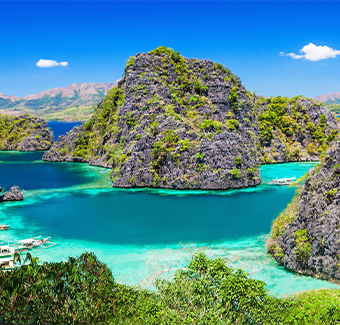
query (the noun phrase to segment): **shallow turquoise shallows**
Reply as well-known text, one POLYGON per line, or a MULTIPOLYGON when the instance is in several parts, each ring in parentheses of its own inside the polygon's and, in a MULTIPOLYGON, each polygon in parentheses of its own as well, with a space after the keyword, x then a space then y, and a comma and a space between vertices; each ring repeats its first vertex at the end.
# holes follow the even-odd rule
POLYGON ((266 254, 265 244, 266 236, 270 230, 272 221, 286 206, 294 195, 294 188, 267 185, 269 180, 276 177, 300 177, 308 170, 313 167, 313 163, 294 163, 261 167, 262 184, 256 188, 225 191, 126 190, 113 189, 109 180, 109 170, 90 166, 86 164, 62 163, 49 163, 40 161, 42 153, 33 153, 1 152, 0 157, 0 185, 7 188, 13 185, 18 185, 25 190, 23 202, 0 204, 0 223, 11 224, 8 234, 15 240, 39 235, 50 236, 57 245, 51 248, 34 252, 43 261, 56 261, 80 254, 85 251, 92 251, 113 270, 116 279, 123 283, 147 285, 155 272, 172 266, 173 270, 186 264, 191 253, 199 248, 205 250, 210 256, 223 256, 235 267, 241 267, 250 273, 252 277, 265 280, 271 293, 275 295, 282 295, 309 289, 336 286, 327 282, 293 274, 276 265, 274 260, 266 254))

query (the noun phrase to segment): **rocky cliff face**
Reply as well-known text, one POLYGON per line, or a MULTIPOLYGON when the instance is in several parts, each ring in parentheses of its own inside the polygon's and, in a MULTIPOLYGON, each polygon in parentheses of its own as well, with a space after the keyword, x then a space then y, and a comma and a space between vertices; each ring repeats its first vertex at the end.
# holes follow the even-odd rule
POLYGON ((203 189, 220 189, 237 188, 258 185, 260 181, 258 165, 264 163, 310 160, 317 160, 320 153, 337 137, 337 123, 334 116, 313 101, 298 97, 292 99, 277 97, 267 99, 258 97, 246 91, 239 79, 223 66, 208 60, 186 59, 170 49, 159 48, 151 52, 138 54, 128 60, 124 78, 109 93, 97 107, 92 119, 59 139, 49 152, 45 153, 43 159, 49 161, 79 161, 105 167, 112 168, 113 185, 119 187, 151 187, 203 189))
POLYGON ((263 163, 278 163, 296 161, 315 161, 319 159, 320 153, 324 152, 336 137, 339 129, 336 117, 325 108, 313 100, 307 99, 302 96, 290 98, 288 97, 257 98, 255 101, 255 110, 259 127, 259 132, 260 148, 263 163))
POLYGON ((49 152, 45 153, 43 159, 50 161, 86 161, 91 164, 113 168, 112 173, 113 185, 120 187, 146 187, 214 189, 236 188, 256 185, 260 182, 256 147, 257 143, 256 133, 258 132, 252 105, 245 89, 238 78, 221 65, 205 60, 187 59, 168 49, 163 48, 148 53, 138 54, 128 61, 124 79, 114 88, 97 108, 93 118, 81 127, 73 130, 67 135, 59 139, 49 152))
POLYGON ((303 187, 300 189, 298 194, 284 212, 274 221, 271 233, 271 237, 267 244, 269 252, 274 256, 277 261, 284 264, 288 269, 301 273, 320 277, 328 279, 332 278, 336 279, 340 279, 340 212, 339 208, 340 202, 340 145, 338 142, 328 155, 323 163, 310 171, 303 187))
POLYGON ((54 141, 53 134, 45 121, 41 119, 25 114, 21 116, 12 116, 0 115, 0 150, 34 151, 47 150, 50 148, 54 141))

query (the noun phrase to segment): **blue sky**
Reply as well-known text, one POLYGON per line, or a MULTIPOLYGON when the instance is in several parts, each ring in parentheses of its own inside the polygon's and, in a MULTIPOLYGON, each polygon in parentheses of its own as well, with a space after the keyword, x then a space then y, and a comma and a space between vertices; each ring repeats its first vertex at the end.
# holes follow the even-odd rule
POLYGON ((113 82, 122 76, 126 60, 137 53, 149 51, 159 46, 168 46, 188 57, 204 58, 221 63, 241 78, 246 88, 259 94, 292 96, 302 94, 311 97, 340 90, 340 55, 334 52, 336 57, 314 61, 304 58, 295 58, 291 56, 301 55, 300 50, 311 43, 317 46, 327 46, 335 50, 340 50, 340 26, 339 22, 340 2, 294 1, 283 2, 271 1, 260 2, 230 1, 206 2, 202 1, 146 2, 137 1, 121 2, 112 1, 96 2, 86 1, 50 2, 4 2, 0 1, 0 93, 23 96, 59 86, 63 87, 76 82, 113 82), (55 60, 68 63, 67 67, 40 68, 35 65, 41 59, 55 60), (285 57, 279 53, 296 53, 285 57))

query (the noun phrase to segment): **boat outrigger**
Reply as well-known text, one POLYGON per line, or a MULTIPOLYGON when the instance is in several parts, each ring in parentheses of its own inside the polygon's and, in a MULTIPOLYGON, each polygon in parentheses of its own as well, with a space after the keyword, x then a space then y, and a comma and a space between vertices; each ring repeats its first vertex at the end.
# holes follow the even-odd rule
MULTIPOLYGON (((57 245, 50 240, 51 237, 44 238, 38 237, 34 237, 17 241, 15 241, 7 234, 0 237, 0 269, 3 270, 8 271, 12 270, 17 267, 24 265, 25 264, 20 264, 20 256, 18 261, 15 257, 18 253, 21 257, 29 251, 32 250, 36 251, 37 250, 46 248, 57 245)), ((5 233, 7 232, 3 229, 2 229, 5 233)), ((26 260, 26 258, 23 259, 26 260)))
MULTIPOLYGON (((17 267, 20 267, 26 264, 21 264, 21 259, 23 255, 28 254, 28 250, 37 250, 47 248, 56 245, 56 244, 50 241, 50 237, 45 238, 37 237, 33 237, 17 241, 13 240, 6 230, 11 226, 4 224, 0 224, 0 230, 4 231, 4 235, 0 237, 0 270, 5 271, 10 271, 17 267)), ((25 263, 27 255, 24 259, 25 263)))
POLYGON ((284 177, 286 178, 278 179, 277 178, 272 180, 269 184, 272 185, 278 185, 282 186, 289 185, 293 182, 296 181, 296 177, 288 178, 284 177))
POLYGON ((50 241, 50 238, 52 237, 43 238, 39 238, 42 236, 38 236, 40 237, 37 237, 21 240, 17 242, 17 252, 22 252, 28 250, 33 250, 47 248, 56 245, 56 244, 50 241))

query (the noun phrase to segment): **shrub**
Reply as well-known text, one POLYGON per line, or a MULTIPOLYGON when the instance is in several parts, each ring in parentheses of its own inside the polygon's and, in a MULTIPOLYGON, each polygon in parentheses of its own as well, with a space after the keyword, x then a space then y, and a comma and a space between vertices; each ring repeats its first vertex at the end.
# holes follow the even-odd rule
POLYGON ((126 69, 130 66, 134 64, 135 62, 135 57, 134 56, 130 56, 130 57, 126 62, 126 69))
POLYGON ((242 174, 240 170, 234 167, 233 167, 231 171, 228 172, 231 174, 231 177, 237 179, 237 178, 241 178, 242 174))
POLYGON ((307 146, 307 152, 310 154, 316 154, 318 149, 316 145, 312 142, 307 146))
POLYGON ((240 157, 235 156, 234 159, 235 164, 239 166, 242 165, 242 161, 240 157))
POLYGON ((294 233, 294 238, 296 245, 295 253, 301 260, 305 260, 305 261, 309 259, 312 248, 312 245, 309 243, 308 238, 307 230, 305 229, 300 229, 294 233))
POLYGON ((158 173, 155 173, 154 175, 154 179, 153 186, 157 186, 158 185, 160 181, 160 177, 159 177, 158 173))
POLYGON ((203 129, 208 130, 206 129, 211 129, 213 126, 213 121, 209 119, 205 119, 203 123, 201 125, 200 123, 200 128, 203 129))
MULTIPOLYGON (((174 51, 174 50, 170 48, 163 46, 161 46, 157 48, 151 51, 150 50, 150 54, 157 55, 163 54, 170 55, 175 52, 174 51)), ((177 51, 176 53, 178 53, 177 51)))
POLYGON ((327 191, 323 194, 325 194, 325 198, 327 199, 331 199, 333 197, 337 194, 337 188, 333 188, 335 189, 327 191))
POLYGON ((196 153, 196 159, 198 160, 202 160, 204 158, 205 154, 203 153, 196 153))
POLYGON ((231 106, 235 112, 238 110, 238 96, 237 89, 239 88, 235 87, 233 89, 232 87, 229 97, 229 102, 231 106))
POLYGON ((233 132, 231 131, 236 130, 238 129, 240 124, 239 123, 238 121, 234 119, 229 119, 231 120, 228 120, 227 124, 227 128, 229 132, 233 132))

